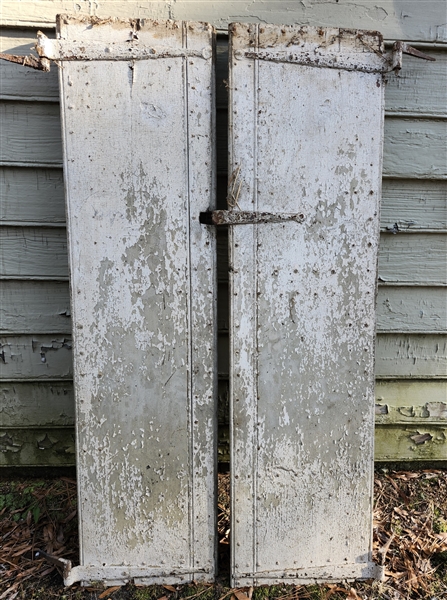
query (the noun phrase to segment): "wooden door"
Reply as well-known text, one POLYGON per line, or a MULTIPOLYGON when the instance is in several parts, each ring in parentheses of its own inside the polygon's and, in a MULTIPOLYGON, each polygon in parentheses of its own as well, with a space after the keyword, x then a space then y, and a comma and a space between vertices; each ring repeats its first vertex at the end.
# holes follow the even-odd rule
POLYGON ((230 174, 229 207, 236 222, 238 212, 248 213, 230 228, 231 323, 230 391, 232 416, 232 582, 234 586, 371 578, 379 573, 372 561, 372 513, 375 302, 383 128, 383 71, 386 67, 380 35, 374 33, 306 27, 233 24, 230 28, 230 174), (251 224, 248 211, 254 211, 251 224))
POLYGON ((215 305, 216 301, 214 231, 199 224, 199 212, 214 204, 213 145, 213 27, 203 23, 58 17, 58 41, 41 40, 42 53, 59 60, 74 335, 74 373, 76 405, 81 565, 66 573, 66 582, 99 580, 119 584, 131 579, 141 583, 212 580, 214 576, 215 538, 215 305))

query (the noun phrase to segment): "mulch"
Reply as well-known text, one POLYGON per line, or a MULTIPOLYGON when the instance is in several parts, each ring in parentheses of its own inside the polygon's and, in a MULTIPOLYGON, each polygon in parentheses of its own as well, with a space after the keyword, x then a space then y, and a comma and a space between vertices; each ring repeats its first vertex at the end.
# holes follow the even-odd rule
MULTIPOLYGON (((377 472, 375 478, 374 534, 374 561, 384 566, 386 578, 385 582, 328 585, 320 586, 321 596, 312 595, 315 590, 305 586, 286 586, 287 590, 278 596, 284 600, 289 599, 309 598, 361 600, 379 598, 384 600, 435 599, 447 598, 447 471, 434 469, 418 471, 388 471, 384 469, 377 472)), ((30 480, 0 483, 0 600, 12 600, 27 597, 45 597, 23 595, 24 590, 49 585, 45 598, 75 598, 63 586, 57 567, 48 563, 38 552, 42 550, 49 554, 78 562, 78 539, 76 509, 76 480, 63 476, 55 481, 30 480)), ((230 539, 229 474, 220 474, 218 488, 218 519, 219 551, 222 577, 228 574, 230 539)), ((232 600, 252 600, 253 590, 231 590, 227 587, 224 596, 232 600)), ((180 587, 165 586, 165 591, 162 595, 166 600, 183 598, 180 587)), ((96 590, 95 598, 114 598, 120 587, 96 590)), ((77 587, 77 598, 91 598, 92 588, 85 590, 77 587)), ((134 598, 129 595, 119 597, 134 598)))

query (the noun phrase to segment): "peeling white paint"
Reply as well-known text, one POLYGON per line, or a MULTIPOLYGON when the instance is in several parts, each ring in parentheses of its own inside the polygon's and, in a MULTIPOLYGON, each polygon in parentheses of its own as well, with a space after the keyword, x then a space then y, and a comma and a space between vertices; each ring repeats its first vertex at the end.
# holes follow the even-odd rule
POLYGON ((230 171, 239 174, 241 185, 235 210, 304 214, 304 222, 266 223, 230 228, 231 326, 230 386, 232 418, 232 584, 236 586, 380 577, 380 569, 372 563, 372 501, 375 311, 383 119, 383 75, 345 70, 344 51, 351 58, 363 34, 370 42, 361 49, 362 68, 380 71, 381 37, 352 31, 232 24, 230 39, 230 171), (301 64, 300 52, 306 53, 313 44, 318 47, 318 56, 332 51, 335 39, 342 69, 315 67, 301 64), (292 63, 263 60, 271 51, 274 58, 288 52, 294 57, 292 63), (256 56, 262 48, 262 59, 243 57, 248 52, 256 56))
POLYGON ((214 204, 214 182, 212 170, 202 168, 213 153, 212 27, 196 23, 79 19, 61 16, 58 23, 58 36, 66 46, 76 40, 84 49, 81 56, 66 62, 60 71, 67 194, 67 209, 74 331, 75 335, 74 370, 77 419, 81 565, 73 570, 67 581, 99 579, 121 584, 129 577, 160 582, 214 579, 214 491, 215 317, 214 230, 199 225, 199 213, 214 204), (166 45, 173 51, 154 60, 113 60, 113 44, 128 44, 129 32, 134 32, 140 49, 166 45), (89 52, 105 42, 110 51, 110 61, 89 61, 89 52), (200 88, 190 85, 200 79, 200 88))

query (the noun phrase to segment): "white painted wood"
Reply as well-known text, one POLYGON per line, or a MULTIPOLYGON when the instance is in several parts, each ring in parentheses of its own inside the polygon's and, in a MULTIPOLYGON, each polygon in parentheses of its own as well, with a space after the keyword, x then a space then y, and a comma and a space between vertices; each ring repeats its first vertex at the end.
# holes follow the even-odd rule
POLYGON ((62 16, 58 20, 59 35, 64 41, 83 40, 86 55, 91 42, 163 46, 174 56, 134 61, 109 61, 68 61, 60 71, 67 194, 67 210, 75 348, 74 377, 77 417, 77 454, 80 517, 81 565, 66 578, 67 584, 78 579, 125 583, 129 571, 137 581, 177 582, 213 580, 214 576, 215 544, 215 405, 216 385, 215 350, 215 233, 199 224, 199 213, 214 204, 213 153, 213 29, 205 23, 193 23, 78 19, 62 16), (207 56, 177 56, 208 48, 207 56))
POLYGON ((230 228, 231 334, 230 367, 230 396, 232 415, 232 586, 369 578, 380 575, 372 560, 372 501, 375 297, 383 127, 383 76, 235 57, 240 50, 307 52, 317 43, 321 53, 338 49, 339 54, 361 51, 362 64, 370 58, 372 65, 379 65, 380 37, 364 34, 369 44, 362 44, 362 33, 307 28, 233 24, 230 31, 230 171, 232 178, 229 200, 234 209, 304 214, 304 222, 237 226, 230 228))
POLYGON ((389 39, 413 40, 447 42, 444 3, 438 0, 426 0, 422 2, 397 2, 393 0, 355 0, 348 2, 333 0, 322 2, 298 2, 294 0, 255 2, 251 0, 220 0, 213 2, 204 2, 200 0, 177 0, 173 3, 162 0, 152 0, 146 3, 139 0, 119 0, 100 2, 87 0, 26 0, 2 0, 1 22, 10 25, 53 25, 57 14, 68 13, 86 16, 93 15, 106 18, 111 16, 125 18, 129 16, 154 19, 176 19, 208 21, 225 31, 229 23, 237 19, 249 22, 304 24, 317 26, 335 26, 345 28, 354 28, 362 27, 379 30, 389 39))

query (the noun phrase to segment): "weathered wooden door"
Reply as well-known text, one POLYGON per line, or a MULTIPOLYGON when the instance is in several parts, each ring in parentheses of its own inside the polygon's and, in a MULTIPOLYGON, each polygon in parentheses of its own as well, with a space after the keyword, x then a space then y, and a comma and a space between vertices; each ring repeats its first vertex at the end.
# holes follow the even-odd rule
POLYGON ((81 565, 66 573, 66 582, 99 580, 122 583, 133 577, 139 583, 213 580, 215 547, 215 349, 215 255, 213 230, 199 225, 199 212, 214 204, 213 153, 213 28, 205 24, 165 21, 79 19, 58 17, 58 41, 41 40, 40 53, 61 61, 60 76, 75 351, 74 357, 77 422, 77 465, 79 493, 81 565))
POLYGON ((373 396, 376 268, 378 243, 383 117, 383 86, 381 73, 386 66, 379 34, 335 29, 234 24, 230 28, 230 208, 241 224, 230 227, 231 319, 231 352, 230 387, 232 418, 232 584, 237 585, 375 577, 378 572, 372 561, 373 396))

